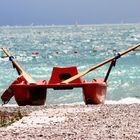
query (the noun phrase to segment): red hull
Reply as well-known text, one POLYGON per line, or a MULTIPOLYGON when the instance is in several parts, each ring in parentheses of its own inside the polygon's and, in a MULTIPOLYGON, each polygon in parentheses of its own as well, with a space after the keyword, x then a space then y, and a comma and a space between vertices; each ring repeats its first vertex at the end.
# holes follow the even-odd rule
POLYGON ((1 97, 3 102, 6 103, 9 101, 12 96, 14 96, 17 103, 17 104, 21 106, 26 105, 44 105, 46 100, 46 95, 48 87, 49 88, 51 88, 59 90, 69 89, 78 88, 82 88, 83 90, 83 95, 85 103, 86 104, 99 104, 104 103, 105 97, 106 96, 107 84, 105 83, 103 78, 99 78, 95 79, 91 82, 81 81, 81 79, 79 78, 72 82, 68 84, 60 84, 63 80, 67 79, 72 76, 76 75, 78 73, 76 67, 62 68, 54 67, 51 77, 49 81, 45 80, 40 80, 35 84, 28 84, 24 78, 23 76, 18 77, 9 87, 3 94, 1 97))

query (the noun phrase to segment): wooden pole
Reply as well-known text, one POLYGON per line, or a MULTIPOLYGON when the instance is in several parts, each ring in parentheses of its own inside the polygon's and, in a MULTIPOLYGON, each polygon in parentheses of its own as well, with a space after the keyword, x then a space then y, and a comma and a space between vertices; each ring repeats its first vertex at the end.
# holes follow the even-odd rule
POLYGON ((106 64, 115 59, 118 59, 119 57, 124 55, 129 52, 134 50, 139 47, 140 47, 140 44, 136 45, 120 53, 118 53, 118 55, 114 57, 112 57, 94 66, 85 71, 78 74, 60 83, 62 84, 66 84, 78 78, 83 76, 96 69, 97 68, 98 68, 106 64))
POLYGON ((27 81, 29 83, 36 83, 36 81, 32 79, 32 78, 28 73, 24 71, 20 65, 16 62, 8 51, 4 48, 1 49, 4 51, 4 52, 9 58, 17 69, 22 73, 24 77, 27 81))

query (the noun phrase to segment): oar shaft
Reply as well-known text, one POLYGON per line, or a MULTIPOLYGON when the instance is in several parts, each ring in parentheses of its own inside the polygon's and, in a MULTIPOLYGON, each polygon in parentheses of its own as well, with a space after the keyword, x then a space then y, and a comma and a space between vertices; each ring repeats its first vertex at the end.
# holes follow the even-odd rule
POLYGON ((127 53, 136 49, 139 47, 140 47, 140 44, 138 44, 134 46, 130 48, 129 48, 126 50, 120 53, 121 56, 126 54, 127 53))
POLYGON ((24 77, 27 81, 29 83, 36 83, 36 81, 32 79, 32 77, 21 68, 23 67, 19 67, 21 66, 14 60, 9 52, 4 48, 2 48, 2 49, 12 62, 17 69, 22 73, 24 77))
POLYGON ((60 83, 64 84, 68 83, 74 80, 87 74, 91 71, 104 65, 115 59, 119 58, 119 57, 124 55, 129 52, 136 49, 136 48, 140 47, 140 44, 137 45, 132 47, 118 54, 118 56, 112 57, 94 66, 89 69, 74 76, 60 83))
MULTIPOLYGON (((106 64, 111 61, 115 59, 116 55, 115 57, 112 57, 100 63, 95 66, 94 66, 88 70, 89 72, 101 66, 106 64)), ((118 54, 120 55, 117 57, 122 56, 131 51, 136 49, 136 48, 140 47, 140 44, 137 45, 132 47, 118 54)))

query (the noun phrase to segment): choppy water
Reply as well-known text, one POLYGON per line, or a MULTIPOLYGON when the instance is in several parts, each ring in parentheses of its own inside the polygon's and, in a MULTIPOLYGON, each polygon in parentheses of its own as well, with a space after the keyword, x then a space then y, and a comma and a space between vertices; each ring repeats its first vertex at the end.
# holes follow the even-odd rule
MULTIPOLYGON (((114 56, 113 50, 117 50, 117 52, 121 52, 128 48, 140 43, 140 24, 124 24, 120 25, 101 25, 71 26, 39 26, 17 27, 0 27, 0 47, 6 47, 15 58, 18 63, 35 79, 49 79, 50 77, 53 66, 69 66, 76 65, 79 72, 82 72, 89 68, 110 57, 114 56)), ((131 52, 118 60, 116 65, 113 69, 110 76, 108 80, 108 90, 106 99, 108 103, 126 102, 124 103, 133 102, 140 102, 140 48, 136 51, 131 52)), ((58 103, 83 103, 82 94, 82 90, 78 89, 62 91, 54 91, 50 89, 48 92, 48 96, 47 103, 55 104, 58 103)), ((0 52, 0 96, 8 86, 17 76, 16 70, 12 67, 11 63, 5 56, 1 49, 0 52)), ((110 64, 106 65, 97 69, 82 77, 82 79, 86 79, 90 81, 94 78, 99 77, 104 77, 110 64)), ((14 99, 10 101, 11 104, 15 103, 14 99)))

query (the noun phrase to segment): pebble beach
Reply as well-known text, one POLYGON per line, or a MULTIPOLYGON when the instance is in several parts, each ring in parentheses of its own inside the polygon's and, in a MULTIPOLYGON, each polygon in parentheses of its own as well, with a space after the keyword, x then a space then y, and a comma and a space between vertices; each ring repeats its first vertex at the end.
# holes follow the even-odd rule
POLYGON ((1 106, 0 109, 1 112, 12 112, 16 110, 20 110, 22 112, 26 112, 26 115, 19 120, 15 122, 10 125, 4 127, 0 127, 0 139, 3 140, 19 140, 17 139, 24 140, 140 140, 140 104, 105 104, 103 105, 51 105, 41 106, 37 107, 37 106, 13 107, 9 107, 1 106))

